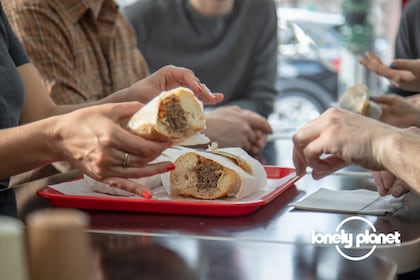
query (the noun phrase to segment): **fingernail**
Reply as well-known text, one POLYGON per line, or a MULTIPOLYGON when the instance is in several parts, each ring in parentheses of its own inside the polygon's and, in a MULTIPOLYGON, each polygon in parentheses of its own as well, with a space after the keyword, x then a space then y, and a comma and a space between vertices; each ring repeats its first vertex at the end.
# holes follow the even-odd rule
POLYGON ((203 84, 201 84, 203 88, 204 86, 205 91, 210 95, 213 97, 215 97, 215 96, 211 91, 206 85, 202 83, 203 84))
POLYGON ((395 63, 391 63, 389 67, 389 68, 393 69, 397 69, 398 67, 397 63, 393 62, 395 63))
POLYGON ((172 165, 167 166, 166 171, 170 171, 174 170, 176 166, 174 164, 170 164, 172 165))
POLYGON ((198 83, 196 83, 196 88, 198 92, 202 93, 203 90, 202 89, 200 84, 198 83))
POLYGON ((152 195, 150 192, 148 192, 144 191, 142 194, 143 197, 147 199, 151 199, 152 195))

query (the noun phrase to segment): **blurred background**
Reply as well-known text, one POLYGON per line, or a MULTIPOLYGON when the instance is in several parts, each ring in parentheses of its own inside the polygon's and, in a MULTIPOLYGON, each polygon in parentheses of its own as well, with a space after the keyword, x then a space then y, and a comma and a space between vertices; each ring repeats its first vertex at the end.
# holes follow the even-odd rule
POLYGON ((269 120, 275 131, 273 140, 277 153, 275 161, 275 165, 293 166, 291 160, 292 146, 291 137, 296 130, 308 121, 316 117, 328 108, 334 105, 347 88, 358 83, 363 83, 367 84, 373 96, 386 93, 388 85, 388 81, 366 70, 358 61, 365 51, 372 50, 386 63, 392 60, 394 53, 394 42, 397 31, 404 2, 400 0, 343 0, 339 1, 319 0, 277 0, 279 46, 278 51, 278 78, 277 83, 278 93, 274 106, 274 111, 269 120))
POLYGON ((393 47, 403 4, 402 0, 343 0, 339 1, 295 0, 277 0, 279 46, 278 51, 279 66, 278 73, 278 97, 275 104, 275 111, 270 119, 277 129, 284 133, 288 130, 293 131, 304 123, 318 115, 337 101, 345 89, 357 83, 366 83, 374 95, 385 93, 387 86, 387 81, 365 70, 358 61, 365 51, 372 50, 386 62, 391 60, 393 56, 393 47))
MULTIPOLYGON (((278 19, 278 73, 277 86, 278 92, 274 106, 274 111, 269 117, 269 121, 275 132, 270 141, 274 143, 277 152, 274 159, 270 160, 271 164, 287 166, 292 166, 291 158, 292 148, 291 137, 296 130, 308 121, 318 116, 329 107, 333 106, 347 88, 357 83, 363 83, 367 84, 373 96, 385 93, 387 89, 388 83, 385 79, 367 71, 360 65, 358 61, 365 51, 372 50, 386 63, 392 60, 394 53, 394 42, 405 0, 273 0, 276 4, 278 19)), ((130 4, 136 0, 116 0, 122 6, 130 4)))

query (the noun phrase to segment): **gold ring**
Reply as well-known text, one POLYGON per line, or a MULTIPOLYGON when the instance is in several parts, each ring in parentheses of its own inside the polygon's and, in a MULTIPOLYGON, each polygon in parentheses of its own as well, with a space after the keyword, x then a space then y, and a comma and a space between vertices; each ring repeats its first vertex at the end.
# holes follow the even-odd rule
POLYGON ((125 153, 123 162, 122 166, 125 168, 128 167, 130 158, 130 155, 127 153, 125 153))

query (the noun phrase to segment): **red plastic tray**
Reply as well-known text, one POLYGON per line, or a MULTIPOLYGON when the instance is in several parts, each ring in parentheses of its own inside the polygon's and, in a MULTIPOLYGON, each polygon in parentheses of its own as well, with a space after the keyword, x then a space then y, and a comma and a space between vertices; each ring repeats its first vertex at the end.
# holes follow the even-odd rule
POLYGON ((40 196, 49 199, 50 203, 58 207, 104 210, 144 212, 176 214, 223 216, 234 216, 245 215, 253 212, 262 206, 267 204, 290 188, 300 177, 296 176, 295 169, 272 166, 264 166, 269 179, 284 179, 277 188, 261 197, 257 199, 244 201, 238 200, 233 201, 220 199, 214 200, 182 199, 157 200, 151 199, 150 200, 141 198, 137 199, 111 196, 99 197, 76 195, 66 195, 50 187, 46 187, 36 192, 40 196))

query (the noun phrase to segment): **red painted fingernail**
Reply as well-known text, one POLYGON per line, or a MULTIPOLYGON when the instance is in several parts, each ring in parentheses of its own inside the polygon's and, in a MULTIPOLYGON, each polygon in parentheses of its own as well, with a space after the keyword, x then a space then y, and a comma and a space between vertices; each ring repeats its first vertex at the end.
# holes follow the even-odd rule
POLYGON ((175 169, 177 167, 173 164, 172 164, 168 166, 167 166, 166 170, 169 171, 171 171, 175 169))
POLYGON ((147 199, 151 199, 152 195, 150 192, 148 192, 144 191, 142 194, 143 197, 147 199))

